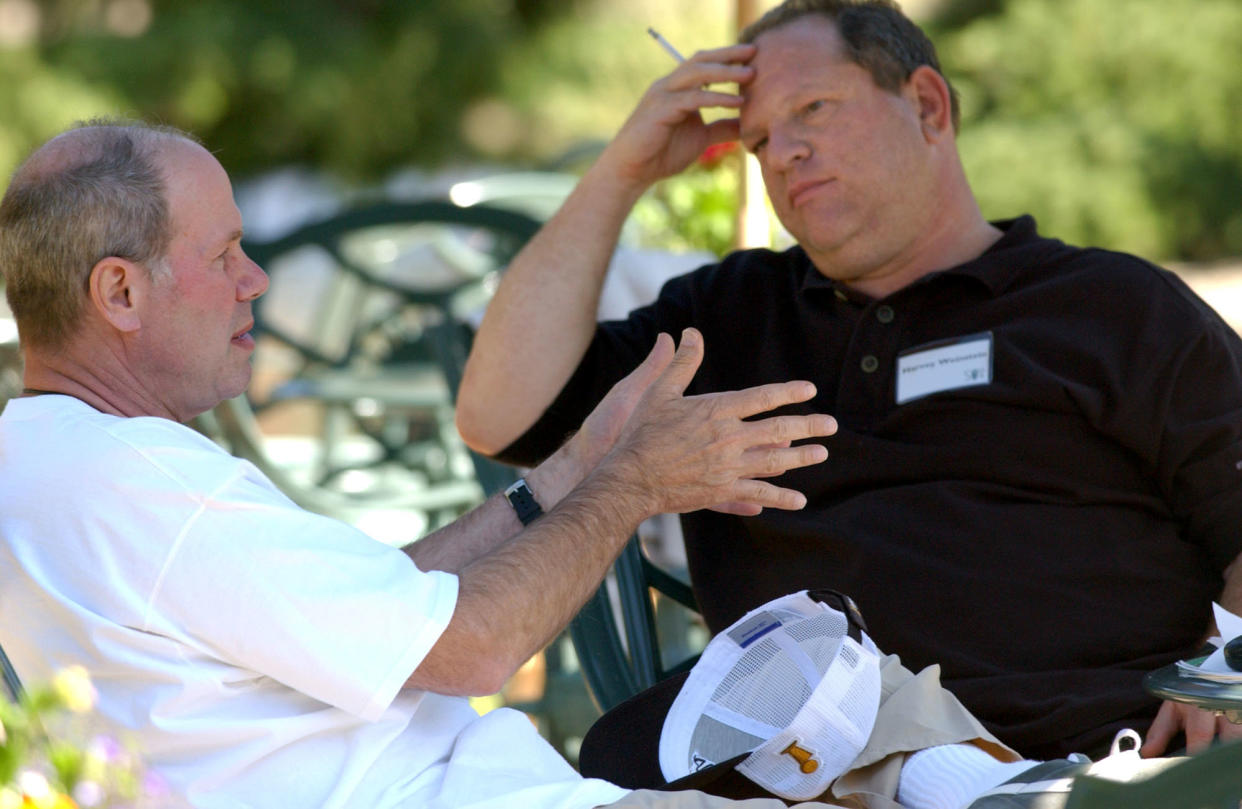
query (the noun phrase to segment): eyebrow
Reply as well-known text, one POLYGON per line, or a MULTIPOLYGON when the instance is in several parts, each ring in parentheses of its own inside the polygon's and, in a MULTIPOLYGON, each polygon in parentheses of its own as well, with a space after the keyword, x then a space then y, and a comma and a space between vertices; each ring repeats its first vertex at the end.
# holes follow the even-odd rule
POLYGON ((205 250, 209 250, 213 255, 219 250, 221 245, 231 246, 234 242, 238 242, 242 239, 244 234, 242 229, 236 229, 228 233, 221 241, 206 243, 205 250))

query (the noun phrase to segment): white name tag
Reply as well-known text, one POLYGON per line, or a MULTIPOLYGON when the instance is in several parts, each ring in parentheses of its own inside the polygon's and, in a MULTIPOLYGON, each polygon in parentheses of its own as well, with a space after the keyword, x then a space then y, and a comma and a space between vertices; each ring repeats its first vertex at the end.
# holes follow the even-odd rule
POLYGON ((992 333, 986 332, 920 346, 901 353, 897 359, 896 403, 901 404, 942 391, 989 384, 992 379, 992 333))

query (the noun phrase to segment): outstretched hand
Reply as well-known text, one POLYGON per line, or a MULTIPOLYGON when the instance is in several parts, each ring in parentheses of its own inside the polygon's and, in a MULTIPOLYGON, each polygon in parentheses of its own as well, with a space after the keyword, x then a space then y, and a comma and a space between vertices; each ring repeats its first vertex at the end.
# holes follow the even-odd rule
POLYGON ((671 355, 671 341, 663 334, 642 366, 616 386, 584 424, 583 432, 600 441, 616 430, 615 442, 602 464, 622 495, 642 499, 647 513, 683 512, 725 504, 721 509, 736 513, 754 514, 765 508, 800 509, 807 503, 803 494, 762 480, 789 470, 825 461, 828 453, 823 445, 815 443, 792 446, 792 442, 834 434, 837 424, 828 415, 774 416, 752 421, 746 419, 786 405, 807 401, 816 394, 813 384, 803 381, 777 383, 729 392, 684 397, 684 392, 702 362, 704 349, 702 337, 696 329, 686 329, 676 353, 671 355))
POLYGON ((740 108, 743 100, 739 94, 710 89, 710 85, 724 83, 746 83, 752 79, 754 71, 747 62, 755 55, 754 45, 742 44, 697 53, 670 73, 652 84, 600 158, 600 162, 610 164, 617 177, 641 187, 682 171, 709 145, 738 139, 738 123, 735 116, 705 123, 700 111, 705 108, 740 108))
POLYGON ((576 450, 576 458, 584 474, 594 468, 613 447, 636 406, 651 385, 668 367, 674 356, 674 346, 671 337, 665 333, 660 333, 652 350, 641 364, 627 376, 615 384, 587 417, 570 443, 570 449, 576 450))
POLYGON ((1198 708, 1193 705, 1166 701, 1161 706, 1156 718, 1148 730, 1145 742, 1139 751, 1143 757, 1151 757, 1167 754, 1168 743, 1180 732, 1184 733, 1187 753, 1192 755, 1207 749, 1214 740, 1229 741, 1242 739, 1242 724, 1231 722, 1226 716, 1217 716, 1214 712, 1198 708))

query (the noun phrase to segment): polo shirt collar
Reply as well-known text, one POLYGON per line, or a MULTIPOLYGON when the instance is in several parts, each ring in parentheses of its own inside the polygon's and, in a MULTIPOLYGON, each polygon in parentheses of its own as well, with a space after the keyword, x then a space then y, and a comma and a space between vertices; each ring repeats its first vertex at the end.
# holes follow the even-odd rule
MULTIPOLYGON (((954 275, 975 279, 986 287, 993 296, 999 295, 1025 267, 1037 262, 1047 249, 1055 249, 1061 243, 1044 239, 1038 235, 1035 219, 1028 214, 1014 219, 991 221, 992 225, 1002 231, 1002 236, 980 256, 964 264, 931 273, 914 283, 919 285, 939 276, 954 275)), ((818 271, 804 251, 799 248, 800 259, 807 266, 802 286, 803 293, 818 290, 832 291, 838 299, 862 303, 870 299, 840 282, 826 277, 818 271)))
POLYGON ((999 295, 1008 287, 1018 274, 1038 261, 1037 256, 1046 252, 1041 248, 1048 243, 1038 235, 1035 219, 1028 214, 1014 219, 991 221, 992 225, 1002 231, 1001 237, 977 258, 964 264, 929 275, 956 275, 975 279, 987 287, 993 296, 999 295))

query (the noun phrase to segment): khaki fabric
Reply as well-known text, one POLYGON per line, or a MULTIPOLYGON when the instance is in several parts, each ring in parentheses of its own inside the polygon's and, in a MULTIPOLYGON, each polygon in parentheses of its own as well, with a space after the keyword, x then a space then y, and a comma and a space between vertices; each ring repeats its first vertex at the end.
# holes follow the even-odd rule
MULTIPOLYGON (((1001 761, 1016 761, 1021 756, 1000 742, 950 693, 939 684, 939 666, 928 667, 916 675, 904 667, 896 655, 887 655, 881 662, 882 687, 881 700, 871 737, 849 771, 835 781, 824 799, 827 803, 802 803, 800 807, 832 806, 853 809, 902 809, 895 799, 901 768, 907 754, 933 746, 958 743, 974 743, 1001 761)), ((734 801, 693 791, 677 792, 639 790, 610 805, 608 809, 783 809, 786 803, 774 798, 734 801)))

